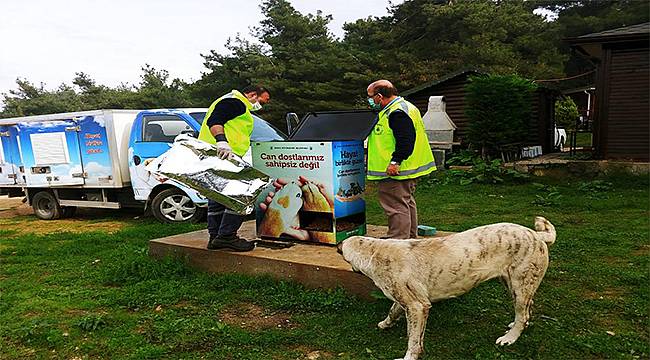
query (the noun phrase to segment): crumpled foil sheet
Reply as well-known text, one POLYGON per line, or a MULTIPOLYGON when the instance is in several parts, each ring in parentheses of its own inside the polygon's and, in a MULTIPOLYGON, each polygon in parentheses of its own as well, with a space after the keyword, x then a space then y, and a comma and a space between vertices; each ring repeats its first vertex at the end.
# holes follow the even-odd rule
POLYGON ((186 186, 195 190, 202 195, 224 205, 229 209, 243 215, 247 215, 254 211, 256 198, 265 187, 272 183, 272 179, 265 174, 255 169, 249 164, 236 155, 226 160, 219 159, 216 146, 181 133, 175 140, 170 149, 147 165, 146 169, 151 172, 160 176, 176 180, 186 186))

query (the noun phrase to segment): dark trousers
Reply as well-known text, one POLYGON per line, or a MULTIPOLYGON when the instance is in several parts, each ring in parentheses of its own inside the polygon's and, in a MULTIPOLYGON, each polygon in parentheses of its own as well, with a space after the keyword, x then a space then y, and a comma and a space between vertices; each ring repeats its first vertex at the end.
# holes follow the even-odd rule
POLYGON ((244 218, 244 216, 235 213, 229 210, 223 205, 212 200, 208 200, 207 227, 211 237, 215 236, 226 237, 234 236, 242 225, 244 218))

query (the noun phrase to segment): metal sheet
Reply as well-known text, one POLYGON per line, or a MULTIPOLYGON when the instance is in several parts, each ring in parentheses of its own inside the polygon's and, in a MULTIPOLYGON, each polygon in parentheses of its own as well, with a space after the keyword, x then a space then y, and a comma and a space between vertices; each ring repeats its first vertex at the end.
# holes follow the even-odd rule
POLYGON ((268 176, 257 170, 236 155, 227 160, 218 159, 217 149, 214 145, 195 139, 188 135, 179 135, 169 150, 154 160, 147 166, 147 170, 160 177, 163 182, 167 178, 171 178, 195 190, 204 196, 222 204, 231 210, 245 215, 249 214, 254 210, 255 200, 261 191, 273 181, 268 176))

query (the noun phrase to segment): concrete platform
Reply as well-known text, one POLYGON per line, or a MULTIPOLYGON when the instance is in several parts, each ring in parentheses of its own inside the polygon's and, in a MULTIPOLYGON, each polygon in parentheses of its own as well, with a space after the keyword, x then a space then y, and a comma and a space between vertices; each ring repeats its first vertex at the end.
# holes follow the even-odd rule
MULTIPOLYGON (((332 246, 304 244, 295 244, 290 247, 282 249, 273 249, 259 246, 253 251, 240 253, 223 251, 211 251, 206 249, 208 236, 207 229, 158 239, 151 240, 149 244, 149 252, 152 257, 161 258, 167 256, 179 256, 185 258, 191 266, 208 272, 223 273, 233 272, 254 275, 266 274, 275 278, 296 281, 310 288, 334 288, 338 286, 342 287, 351 293, 363 298, 370 299, 370 293, 376 289, 372 281, 363 275, 353 272, 349 264, 336 252, 336 248, 332 246)), ((249 239, 255 239, 255 224, 253 220, 244 223, 240 231, 240 236, 249 239)), ((368 236, 379 237, 385 235, 387 227, 368 225, 368 236)), ((450 232, 439 232, 434 236, 446 236, 450 232)))

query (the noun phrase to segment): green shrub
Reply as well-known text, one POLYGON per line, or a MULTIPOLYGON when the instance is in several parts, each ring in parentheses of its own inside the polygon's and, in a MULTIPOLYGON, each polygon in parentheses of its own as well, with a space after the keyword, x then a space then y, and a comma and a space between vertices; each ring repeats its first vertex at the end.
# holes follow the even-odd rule
POLYGON ((555 102, 555 119, 557 127, 562 127, 568 130, 574 130, 579 114, 577 106, 573 100, 569 97, 562 97, 555 102))
POLYGON ((445 160, 446 165, 450 165, 465 166, 473 164, 478 155, 474 150, 464 149, 457 152, 452 153, 446 161, 445 160))
POLYGON ((467 92, 466 99, 467 104, 465 112, 470 122, 468 133, 469 142, 476 148, 481 150, 481 157, 488 159, 499 153, 499 148, 505 145, 525 141, 528 131, 528 123, 531 113, 531 99, 536 86, 533 82, 515 75, 472 76, 465 88, 467 92))
POLYGON ((430 176, 425 184, 429 185, 438 184, 458 183, 461 185, 467 185, 473 183, 492 184, 522 182, 528 180, 530 175, 519 172, 513 169, 504 167, 502 161, 498 159, 486 161, 476 155, 471 160, 472 167, 467 170, 448 170, 444 172, 444 176, 430 176))

